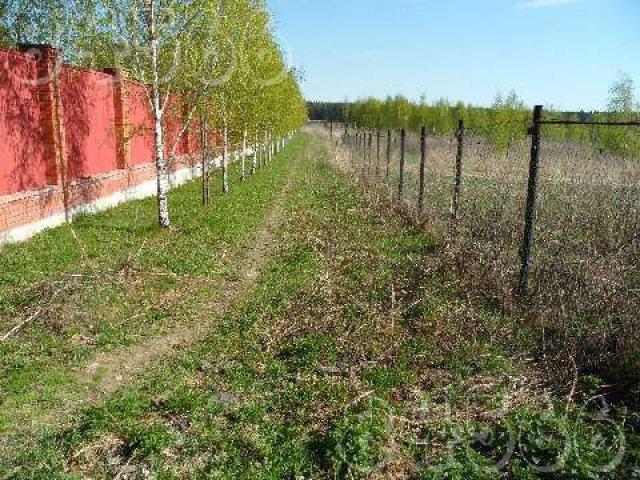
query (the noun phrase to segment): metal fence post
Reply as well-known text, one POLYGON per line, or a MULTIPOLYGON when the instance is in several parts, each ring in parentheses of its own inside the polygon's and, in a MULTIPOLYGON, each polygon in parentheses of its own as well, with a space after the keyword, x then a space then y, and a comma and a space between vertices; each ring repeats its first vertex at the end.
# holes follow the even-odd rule
POLYGON ((528 286, 530 267, 531 254, 533 249, 537 192, 539 172, 539 163, 541 132, 541 120, 543 107, 539 105, 534 107, 533 118, 533 124, 530 130, 531 138, 531 154, 529 170, 526 211, 525 216, 525 225, 521 253, 521 268, 519 281, 517 291, 519 295, 526 295, 528 286))
POLYGON ((391 130, 387 130, 387 137, 386 158, 386 181, 388 184, 389 180, 390 173, 391 153, 391 130))
POLYGON ((370 174, 370 168, 372 160, 373 154, 372 156, 373 149, 372 144, 373 146, 373 136, 372 132, 369 132, 368 137, 368 159, 367 176, 371 175, 370 174))
POLYGON ((358 152, 361 157, 360 172, 361 179, 364 180, 365 176, 366 166, 366 132, 363 130, 361 133, 360 145, 359 152, 358 152))
POLYGON ((420 161, 419 184, 419 213, 422 214, 424 210, 425 184, 426 156, 426 127, 422 125, 420 136, 420 161))
POLYGON ((363 165, 366 165, 367 157, 367 132, 365 131, 363 132, 362 145, 363 165))
POLYGON ((398 196, 398 200, 401 206, 402 206, 404 191, 404 180, 405 158, 405 154, 406 132, 404 128, 401 131, 401 143, 400 147, 401 151, 400 158, 400 170, 399 175, 398 196))
POLYGON ((381 136, 380 131, 378 128, 376 131, 376 162, 375 173, 376 183, 379 176, 380 158, 380 144, 381 136))
POLYGON ((455 178, 453 200, 452 198, 451 218, 452 222, 457 222, 459 215, 459 211, 462 180, 462 166, 464 143, 465 124, 463 119, 460 119, 456 133, 457 145, 455 178))

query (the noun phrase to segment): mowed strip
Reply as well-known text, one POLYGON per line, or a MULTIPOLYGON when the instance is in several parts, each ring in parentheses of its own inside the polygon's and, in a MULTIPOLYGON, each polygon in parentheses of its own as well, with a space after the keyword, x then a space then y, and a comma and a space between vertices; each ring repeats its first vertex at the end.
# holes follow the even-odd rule
MULTIPOLYGON (((304 146, 305 139, 297 139, 272 164, 243 183, 237 178, 231 195, 214 194, 212 205, 206 209, 200 205, 200 185, 196 181, 172 192, 171 200, 174 228, 166 233, 157 228, 153 199, 131 203, 98 215, 81 218, 71 226, 48 231, 27 243, 8 247, 0 253, 0 325, 4 331, 35 313, 36 317, 6 341, 0 343, 0 431, 5 439, 20 429, 28 429, 61 421, 61 415, 117 389, 162 356, 188 345, 238 297, 248 289, 273 243, 270 237, 279 214, 278 203, 282 201, 292 160, 304 146)), ((213 178, 212 191, 216 191, 220 178, 213 178)))

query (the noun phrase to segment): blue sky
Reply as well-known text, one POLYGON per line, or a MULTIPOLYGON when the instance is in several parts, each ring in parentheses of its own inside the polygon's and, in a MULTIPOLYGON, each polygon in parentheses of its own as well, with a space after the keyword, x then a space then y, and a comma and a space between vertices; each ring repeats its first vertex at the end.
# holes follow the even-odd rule
POLYGON ((424 93, 429 100, 445 97, 483 105, 490 104, 498 92, 508 93, 512 88, 530 105, 541 103, 563 109, 601 109, 605 107, 609 87, 622 70, 640 84, 640 0, 267 0, 276 18, 277 30, 293 64, 302 68, 305 74, 303 88, 306 98, 314 100, 340 100, 400 93, 415 99, 424 93))

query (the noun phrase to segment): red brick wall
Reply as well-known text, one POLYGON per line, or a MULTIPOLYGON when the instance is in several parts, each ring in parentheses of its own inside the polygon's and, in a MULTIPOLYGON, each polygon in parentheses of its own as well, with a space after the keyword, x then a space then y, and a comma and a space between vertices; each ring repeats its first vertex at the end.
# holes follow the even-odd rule
POLYGON ((167 114, 164 118, 165 148, 165 155, 170 155, 175 144, 175 155, 178 156, 188 153, 188 137, 183 134, 176 146, 176 142, 184 124, 185 112, 180 102, 180 98, 176 95, 172 95, 167 106, 167 114))
POLYGON ((66 152, 68 161, 68 173, 70 179, 86 178, 118 169, 117 150, 118 152, 114 105, 114 76, 86 70, 63 67, 60 74, 60 93, 65 131, 66 152))
POLYGON ((11 194, 25 190, 41 188, 47 185, 47 177, 38 87, 36 83, 38 73, 36 62, 21 53, 0 50, 0 196, 11 194))
POLYGON ((155 158, 154 149, 153 119, 152 114, 145 90, 144 86, 134 82, 126 81, 126 89, 128 136, 129 142, 131 165, 137 165, 144 164, 153 162, 155 158))
MULTIPOLYGON (((99 72, 63 66, 57 49, 41 45, 21 47, 21 51, 0 51, 0 177, 0 241, 3 232, 66 212, 155 178, 152 117, 144 86, 126 79, 118 71, 99 72)), ((170 170, 193 165, 199 145, 199 124, 191 127, 176 150, 177 157, 170 170)), ((165 122, 167 145, 171 145, 182 126, 186 114, 177 97, 172 97, 165 122)), ((219 135, 212 131, 211 137, 219 135)))
POLYGON ((32 190, 6 196, 0 197, 0 233, 10 230, 18 226, 29 224, 54 215, 64 213, 62 190, 57 187, 49 187, 39 190, 32 190))

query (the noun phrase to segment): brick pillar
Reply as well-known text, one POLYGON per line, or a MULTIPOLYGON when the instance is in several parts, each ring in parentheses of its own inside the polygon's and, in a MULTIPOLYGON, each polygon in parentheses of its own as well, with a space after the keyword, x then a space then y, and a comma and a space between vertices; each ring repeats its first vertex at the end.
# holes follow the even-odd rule
POLYGON ((130 152, 129 131, 127 121, 126 84, 126 73, 118 69, 108 68, 103 71, 113 77, 114 101, 114 105, 115 119, 114 117, 117 151, 117 164, 119 169, 128 169, 130 164, 130 152))
POLYGON ((64 123, 60 98, 59 75, 62 65, 61 58, 59 50, 49 45, 20 44, 19 49, 37 63, 37 70, 38 78, 33 80, 38 89, 46 164, 46 173, 48 184, 64 187, 67 164, 65 148, 64 123))

